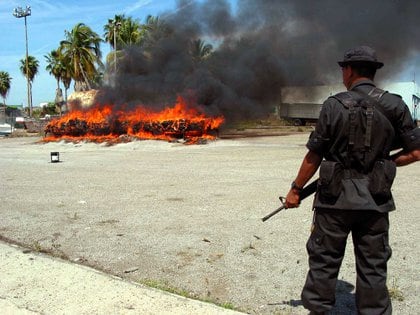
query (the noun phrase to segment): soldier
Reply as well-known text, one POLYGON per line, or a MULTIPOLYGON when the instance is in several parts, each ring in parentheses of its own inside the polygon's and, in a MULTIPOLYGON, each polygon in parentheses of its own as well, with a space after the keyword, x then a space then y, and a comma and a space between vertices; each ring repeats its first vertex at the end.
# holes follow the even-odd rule
POLYGON ((312 231, 307 244, 307 250, 309 257, 309 270, 302 294, 302 304, 314 314, 325 314, 334 307, 337 278, 345 250, 347 236, 351 231, 353 240, 357 274, 356 287, 356 306, 359 314, 392 314, 392 308, 386 284, 387 272, 387 262, 391 256, 391 250, 388 239, 389 222, 388 212, 395 209, 391 189, 397 166, 407 165, 420 159, 420 131, 415 124, 408 108, 400 96, 386 92, 376 87, 373 81, 377 70, 384 65, 378 61, 374 50, 366 46, 360 46, 346 52, 342 61, 337 63, 341 66, 343 82, 348 91, 328 98, 324 103, 315 130, 311 134, 307 143, 308 152, 304 158, 295 180, 286 198, 286 208, 299 207, 299 192, 320 167, 320 176, 314 201, 314 214, 312 231), (402 149, 391 157, 390 151, 402 149))

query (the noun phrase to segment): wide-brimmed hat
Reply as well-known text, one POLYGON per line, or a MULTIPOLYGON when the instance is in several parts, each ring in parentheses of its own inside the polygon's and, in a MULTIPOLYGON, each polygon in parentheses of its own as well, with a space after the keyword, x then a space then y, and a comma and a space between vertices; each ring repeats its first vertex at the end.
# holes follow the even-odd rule
POLYGON ((360 47, 353 48, 345 52, 344 57, 342 61, 338 61, 338 63, 341 67, 354 63, 370 63, 377 69, 381 68, 384 64, 381 62, 377 60, 377 58, 375 50, 368 46, 358 46, 360 47))

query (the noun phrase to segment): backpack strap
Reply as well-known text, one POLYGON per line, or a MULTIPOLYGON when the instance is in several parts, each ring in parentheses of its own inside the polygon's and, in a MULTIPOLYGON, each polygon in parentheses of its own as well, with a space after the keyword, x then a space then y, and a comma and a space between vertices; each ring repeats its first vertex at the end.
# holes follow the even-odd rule
POLYGON ((388 92, 386 91, 376 87, 375 87, 367 94, 374 99, 374 100, 379 101, 382 96, 386 93, 388 92))
POLYGON ((355 143, 356 133, 356 106, 359 106, 356 98, 352 96, 350 92, 342 92, 330 97, 339 101, 343 106, 349 110, 349 138, 347 148, 347 157, 344 162, 345 169, 350 169, 352 163, 351 160, 351 156, 350 152, 354 150, 353 149, 355 143))
POLYGON ((365 141, 365 147, 370 148, 371 135, 372 127, 373 116, 373 112, 375 108, 375 103, 379 102, 381 98, 387 91, 381 89, 376 87, 374 87, 368 94, 368 96, 374 100, 373 104, 369 99, 366 103, 367 105, 367 127, 365 141))
POLYGON ((345 108, 348 108, 356 106, 358 102, 357 101, 351 94, 351 93, 347 91, 345 92, 341 92, 335 95, 329 97, 336 99, 337 100, 344 105, 345 108))
MULTIPOLYGON (((349 134, 347 152, 347 157, 344 162, 345 168, 351 168, 352 162, 352 158, 355 144, 358 144, 357 151, 365 155, 369 154, 371 146, 373 126, 374 116, 379 115, 389 120, 383 112, 383 109, 380 103, 380 99, 388 92, 375 87, 367 94, 357 91, 348 91, 339 93, 331 97, 339 101, 343 106, 349 110, 349 134), (356 139, 357 121, 362 113, 365 115, 366 128, 363 137, 365 139, 356 139), (363 144, 363 148, 359 146, 363 144)), ((363 172, 365 173, 370 170, 364 169, 363 172)))
POLYGON ((356 96, 350 92, 343 92, 339 93, 332 97, 336 99, 342 103, 345 107, 349 109, 350 128, 349 133, 349 145, 352 146, 354 145, 355 137, 355 116, 356 112, 354 108, 356 106, 360 106, 362 102, 366 107, 366 116, 367 114, 366 129, 364 144, 365 148, 369 150, 371 145, 373 114, 374 116, 375 105, 387 91, 381 89, 374 86, 367 95, 368 97, 362 93, 356 92, 359 97, 356 96))
POLYGON ((355 106, 359 105, 358 104, 358 101, 352 96, 350 92, 341 92, 331 97, 337 99, 345 108, 349 109, 349 119, 350 123, 349 128, 349 141, 348 145, 350 150, 354 145, 355 141, 355 136, 356 122, 355 124, 356 116, 356 111, 355 106))

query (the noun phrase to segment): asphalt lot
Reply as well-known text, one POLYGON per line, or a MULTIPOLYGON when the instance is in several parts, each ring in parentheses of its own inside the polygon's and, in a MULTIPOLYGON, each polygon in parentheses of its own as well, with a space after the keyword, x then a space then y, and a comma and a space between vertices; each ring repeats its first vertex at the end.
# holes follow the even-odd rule
MULTIPOLYGON (((198 298, 219 303, 228 303, 253 314, 307 314, 300 304, 300 291, 307 269, 305 245, 311 225, 311 197, 304 201, 299 209, 283 211, 263 224, 261 218, 279 206, 278 195, 286 194, 306 151, 305 145, 308 133, 294 135, 224 140, 219 140, 203 145, 187 145, 157 141, 139 141, 111 146, 89 143, 38 143, 39 138, 0 138, 1 215, 0 235, 8 241, 22 245, 34 251, 61 257, 73 263, 91 266, 108 274, 116 275, 128 280, 181 291, 198 298), (60 163, 50 163, 50 152, 60 152, 60 163)), ((395 292, 394 309, 396 314, 415 314, 419 308, 420 265, 418 256, 419 218, 417 190, 419 186, 420 164, 399 168, 393 191, 398 210, 391 214, 391 242, 393 257, 389 264, 389 287, 395 292)), ((352 293, 355 277, 352 247, 350 242, 340 275, 336 313, 349 315, 354 309, 352 293)))

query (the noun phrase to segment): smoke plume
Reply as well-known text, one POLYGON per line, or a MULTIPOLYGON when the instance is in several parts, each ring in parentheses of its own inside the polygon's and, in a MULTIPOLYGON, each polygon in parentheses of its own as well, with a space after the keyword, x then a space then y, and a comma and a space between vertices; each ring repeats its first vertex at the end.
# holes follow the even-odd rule
POLYGON ((378 71, 378 78, 389 78, 403 70, 407 60, 420 60, 420 24, 419 20, 420 0, 358 0, 346 1, 324 0, 239 0, 234 8, 227 0, 186 1, 182 0, 177 3, 177 9, 171 12, 162 12, 158 19, 166 24, 165 35, 157 34, 150 40, 155 44, 130 47, 124 51, 124 57, 118 65, 118 73, 114 84, 102 92, 99 101, 105 103, 157 106, 172 104, 177 95, 182 95, 192 102, 200 106, 209 114, 222 114, 229 119, 257 117, 268 113, 280 100, 280 90, 282 86, 328 84, 341 82, 341 75, 337 63, 349 48, 360 45, 367 45, 376 49, 379 58, 386 66, 378 71), (191 56, 191 41, 199 39, 213 46, 213 52, 209 57, 198 60, 191 56))

